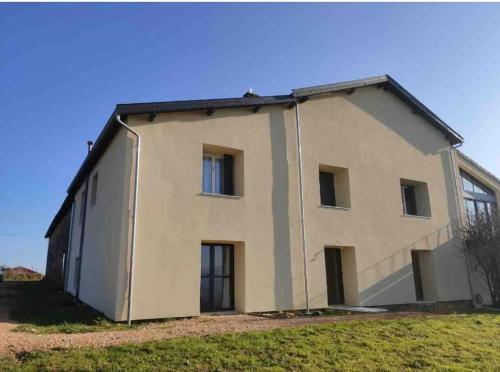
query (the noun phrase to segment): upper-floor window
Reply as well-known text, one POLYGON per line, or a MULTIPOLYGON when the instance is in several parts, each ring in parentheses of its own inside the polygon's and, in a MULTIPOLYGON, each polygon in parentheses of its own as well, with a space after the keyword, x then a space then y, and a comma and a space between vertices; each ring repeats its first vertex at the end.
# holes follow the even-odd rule
POLYGON ((463 190, 465 191, 482 195, 494 195, 494 192, 489 188, 479 181, 473 177, 461 170, 460 171, 461 178, 463 190))
POLYGON ((401 185, 402 194, 403 202, 403 208, 404 214, 409 215, 418 215, 416 205, 415 191, 415 187, 412 185, 401 185))
POLYGON ((473 177, 462 170, 460 170, 461 181, 462 183, 462 188, 464 192, 464 206, 469 220, 473 220, 477 218, 477 216, 481 216, 489 218, 496 209, 496 199, 494 191, 473 177))
POLYGON ((430 201, 428 191, 427 183, 418 181, 401 179, 400 183, 403 211, 404 215, 429 217, 431 216, 430 201))
POLYGON ((332 207, 351 208, 350 199, 349 173, 347 168, 321 164, 319 166, 319 178, 320 204, 321 206, 332 207))
POLYGON ((206 193, 230 195, 234 195, 234 165, 233 156, 228 154, 209 154, 205 153, 203 156, 203 170, 202 191, 206 193))
POLYGON ((95 173, 95 174, 92 179, 91 192, 91 207, 95 205, 97 200, 97 195, 98 177, 98 173, 95 173))
POLYGON ((330 172, 320 171, 319 173, 320 191, 320 195, 321 205, 326 206, 336 206, 335 189, 334 174, 330 172))

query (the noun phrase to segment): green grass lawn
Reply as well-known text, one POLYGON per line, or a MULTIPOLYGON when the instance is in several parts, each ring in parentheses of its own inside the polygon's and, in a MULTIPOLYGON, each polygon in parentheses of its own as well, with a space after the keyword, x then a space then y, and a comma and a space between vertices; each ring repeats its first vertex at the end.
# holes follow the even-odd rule
POLYGON ((0 361, 0 369, 9 370, 200 370, 383 370, 398 371, 412 369, 500 371, 500 314, 460 314, 435 317, 427 316, 397 320, 356 321, 268 331, 181 338, 135 345, 127 345, 98 349, 85 349, 64 351, 40 352, 19 356, 18 361, 0 361))

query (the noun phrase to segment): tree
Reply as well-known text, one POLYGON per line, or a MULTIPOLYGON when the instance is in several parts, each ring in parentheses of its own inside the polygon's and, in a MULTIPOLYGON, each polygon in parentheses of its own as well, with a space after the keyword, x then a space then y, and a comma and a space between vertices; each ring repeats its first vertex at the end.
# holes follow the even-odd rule
POLYGON ((467 222, 462 224, 460 228, 461 237, 465 242, 465 248, 471 270, 475 275, 485 286, 490 294, 493 306, 500 308, 500 216, 497 211, 493 211, 490 215, 484 214, 479 214, 474 216, 470 216, 467 222))

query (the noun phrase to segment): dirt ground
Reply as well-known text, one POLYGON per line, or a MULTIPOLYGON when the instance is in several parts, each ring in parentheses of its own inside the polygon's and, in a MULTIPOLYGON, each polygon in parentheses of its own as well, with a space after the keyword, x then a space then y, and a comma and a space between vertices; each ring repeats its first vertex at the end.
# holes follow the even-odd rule
POLYGON ((140 328, 127 331, 117 331, 71 334, 38 334, 15 332, 11 331, 17 324, 9 320, 9 309, 16 297, 15 283, 0 283, 0 354, 7 356, 28 351, 88 347, 102 347, 124 343, 138 343, 182 336, 197 335, 205 335, 228 332, 239 332, 292 327, 310 324, 327 323, 368 319, 394 319, 422 314, 406 312, 378 314, 334 316, 298 317, 287 319, 268 318, 255 315, 217 315, 175 320, 168 322, 147 324, 140 328))

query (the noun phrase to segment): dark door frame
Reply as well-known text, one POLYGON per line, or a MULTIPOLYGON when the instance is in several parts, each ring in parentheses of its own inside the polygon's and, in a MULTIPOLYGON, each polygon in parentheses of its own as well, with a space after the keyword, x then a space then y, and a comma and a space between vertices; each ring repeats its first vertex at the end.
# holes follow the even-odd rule
POLYGON ((234 310, 234 244, 216 243, 201 243, 201 249, 205 246, 210 247, 210 273, 207 275, 201 275, 201 278, 209 278, 209 290, 210 304, 208 308, 202 308, 201 303, 201 281, 200 284, 200 312, 225 311, 230 311, 234 310), (225 308, 223 309, 214 307, 214 279, 217 278, 228 278, 230 283, 229 296, 230 294, 230 308, 225 308), (216 246, 229 247, 230 262, 230 266, 229 275, 215 275, 214 272, 215 251, 214 247, 216 246))
POLYGON ((342 252, 340 247, 328 247, 328 246, 324 248, 325 254, 325 267, 327 290, 328 301, 328 305, 334 305, 345 304, 344 287, 343 279, 342 260, 342 252), (333 257, 331 256, 332 254, 336 256, 334 262, 329 262, 333 257), (336 283, 331 283, 332 279, 336 283), (330 288, 333 284, 335 288, 330 288), (330 270, 334 270, 333 272, 329 272, 330 270))
POLYGON ((415 290, 416 300, 419 301, 424 301, 424 295, 422 277, 421 272, 420 255, 418 250, 411 250, 412 266, 413 273, 414 279, 415 290))

